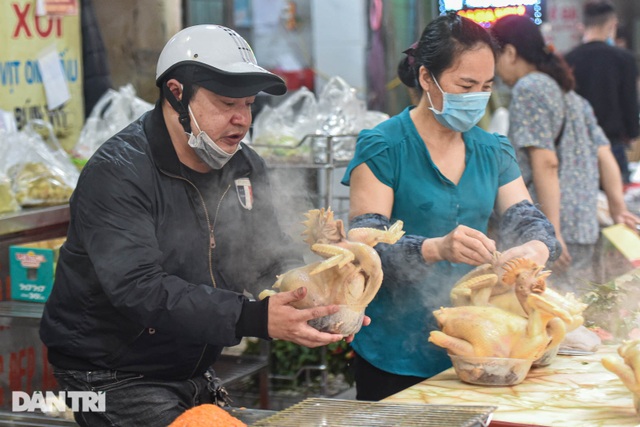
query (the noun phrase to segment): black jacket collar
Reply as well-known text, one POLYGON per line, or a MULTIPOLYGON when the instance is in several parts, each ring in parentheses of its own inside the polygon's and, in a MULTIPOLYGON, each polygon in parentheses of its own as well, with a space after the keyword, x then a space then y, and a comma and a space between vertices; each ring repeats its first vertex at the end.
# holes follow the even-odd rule
POLYGON ((180 162, 168 132, 162 112, 161 100, 159 100, 152 111, 145 117, 144 124, 144 130, 147 136, 154 161, 158 168, 166 172, 176 175, 180 175, 180 162))

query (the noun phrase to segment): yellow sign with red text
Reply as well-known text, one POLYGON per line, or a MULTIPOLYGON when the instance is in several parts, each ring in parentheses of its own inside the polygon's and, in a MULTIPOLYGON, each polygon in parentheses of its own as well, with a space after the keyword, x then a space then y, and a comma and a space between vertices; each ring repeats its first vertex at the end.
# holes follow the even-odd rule
POLYGON ((45 119, 53 125, 56 134, 64 148, 71 149, 76 143, 84 122, 82 59, 82 45, 80 15, 51 15, 37 16, 37 0, 2 0, 0 4, 0 79, 0 109, 13 114, 20 130, 31 119, 45 119), (64 78, 62 84, 66 83, 70 97, 64 104, 50 111, 39 63, 42 53, 52 49, 56 51, 59 58, 64 78))

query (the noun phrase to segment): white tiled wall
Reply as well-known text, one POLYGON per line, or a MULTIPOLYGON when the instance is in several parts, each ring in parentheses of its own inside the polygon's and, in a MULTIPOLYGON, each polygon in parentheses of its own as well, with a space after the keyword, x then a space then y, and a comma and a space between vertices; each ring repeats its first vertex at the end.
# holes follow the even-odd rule
POLYGON ((336 75, 343 78, 360 93, 366 93, 366 50, 368 17, 367 0, 311 0, 312 36, 313 44, 314 68, 317 72, 315 85, 318 93, 329 78, 336 75))

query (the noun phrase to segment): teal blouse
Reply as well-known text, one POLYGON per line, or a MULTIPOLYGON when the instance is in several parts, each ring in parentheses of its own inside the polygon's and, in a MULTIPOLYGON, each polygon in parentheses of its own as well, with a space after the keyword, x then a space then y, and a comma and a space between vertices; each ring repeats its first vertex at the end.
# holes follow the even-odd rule
MULTIPOLYGON (((454 184, 439 171, 410 117, 410 107, 371 130, 363 130, 358 137, 355 154, 346 171, 342 184, 349 186, 352 169, 365 162, 379 181, 393 189, 394 195, 391 223, 399 219, 403 220, 406 234, 396 245, 408 244, 416 241, 416 236, 427 238, 444 236, 461 224, 486 233, 490 217, 495 204, 499 188, 519 177, 520 173, 513 148, 506 137, 488 133, 476 126, 463 134, 465 146, 465 170, 458 184, 454 184)), ((383 258, 383 269, 386 278, 380 290, 365 312, 373 320, 370 326, 362 328, 355 338, 352 345, 356 352, 374 366, 391 373, 421 377, 430 377, 451 366, 445 350, 428 342, 429 331, 439 330, 432 312, 442 306, 450 306, 449 294, 452 286, 472 266, 444 261, 429 265, 425 263, 419 271, 396 273, 406 265, 402 263, 388 264, 383 258), (389 277, 398 278, 392 282, 389 277)))

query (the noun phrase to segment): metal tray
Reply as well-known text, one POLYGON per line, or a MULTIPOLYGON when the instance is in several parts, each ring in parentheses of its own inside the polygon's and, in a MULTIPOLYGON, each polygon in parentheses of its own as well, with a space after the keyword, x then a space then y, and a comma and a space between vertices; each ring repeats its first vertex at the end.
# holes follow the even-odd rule
POLYGON ((309 398, 274 415, 257 422, 252 426, 303 427, 407 427, 411 426, 420 427, 488 427, 493 413, 498 408, 494 406, 468 406, 448 405, 402 404, 321 398, 309 398))

